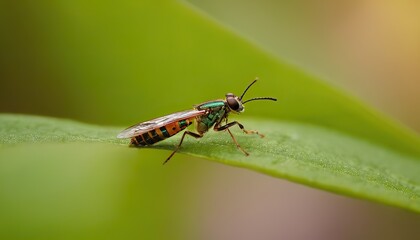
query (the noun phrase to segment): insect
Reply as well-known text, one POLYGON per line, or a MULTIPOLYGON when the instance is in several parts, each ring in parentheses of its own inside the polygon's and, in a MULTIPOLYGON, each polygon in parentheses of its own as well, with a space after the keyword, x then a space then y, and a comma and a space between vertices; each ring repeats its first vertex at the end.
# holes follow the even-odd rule
POLYGON ((256 134, 263 138, 265 136, 254 130, 246 130, 242 124, 236 121, 228 122, 228 116, 230 112, 238 114, 244 112, 244 104, 251 101, 260 100, 268 100, 277 101, 277 99, 272 97, 256 97, 243 101, 243 97, 248 90, 257 80, 256 78, 251 84, 250 83, 239 98, 232 93, 227 93, 224 99, 214 100, 195 105, 193 109, 174 113, 134 125, 124 130, 118 134, 117 138, 131 138, 130 146, 141 146, 152 145, 158 142, 173 136, 186 128, 195 121, 195 126, 196 132, 186 130, 183 134, 180 141, 175 149, 163 163, 167 163, 180 148, 186 135, 196 138, 202 138, 207 131, 212 127, 216 131, 223 131, 227 130, 239 150, 241 150, 245 155, 249 155, 239 144, 231 132, 229 128, 236 125, 246 134, 256 134))

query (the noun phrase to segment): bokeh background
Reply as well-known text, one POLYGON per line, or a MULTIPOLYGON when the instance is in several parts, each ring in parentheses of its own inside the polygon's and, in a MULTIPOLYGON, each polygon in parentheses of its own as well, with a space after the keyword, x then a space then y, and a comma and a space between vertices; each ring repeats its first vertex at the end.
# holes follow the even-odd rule
POLYGON ((227 1, 217 0, 213 1, 193 0, 191 2, 210 15, 239 34, 244 36, 278 57, 294 64, 351 93, 406 124, 406 125, 420 132, 420 99, 418 95, 420 80, 420 17, 418 13, 420 6, 418 1, 401 1, 397 2, 372 0, 360 1, 342 1, 338 3, 330 0, 315 1, 295 1, 291 2, 266 0, 260 1, 241 1, 237 0, 227 1))
MULTIPOLYGON (((415 131, 420 132, 420 99, 418 95, 420 71, 420 5, 418 1, 383 2, 374 0, 360 1, 292 1, 223 1, 193 0, 181 3, 174 1, 18 1, 4 0, 0 8, 1 49, 0 64, 0 112, 23 113, 68 118, 101 125, 127 126, 133 123, 187 108, 202 101, 222 97, 227 92, 239 93, 257 75, 262 79, 251 93, 256 97, 278 93, 269 88, 279 80, 264 78, 264 74, 248 69, 239 64, 237 69, 226 69, 223 64, 230 61, 245 62, 250 54, 228 44, 220 50, 219 38, 212 35, 200 24, 205 21, 217 22, 212 30, 232 33, 246 40, 235 42, 246 47, 249 42, 272 57, 284 60, 321 79, 356 96, 415 131)), ((94 144, 87 146, 77 146, 81 158, 60 155, 65 146, 57 145, 55 150, 40 146, 31 146, 29 150, 20 152, 6 151, 3 157, 20 155, 32 161, 16 162, 1 170, 3 182, 13 180, 13 188, 1 193, 2 214, 0 230, 5 239, 85 238, 150 239, 412 239, 420 235, 420 215, 390 207, 336 195, 245 170, 230 167, 179 154, 170 165, 161 168, 160 161, 168 155, 166 151, 112 149, 106 150, 94 144), (109 157, 119 153, 123 161, 109 157)), ((267 116, 271 107, 262 104, 246 111, 249 116, 267 116)))

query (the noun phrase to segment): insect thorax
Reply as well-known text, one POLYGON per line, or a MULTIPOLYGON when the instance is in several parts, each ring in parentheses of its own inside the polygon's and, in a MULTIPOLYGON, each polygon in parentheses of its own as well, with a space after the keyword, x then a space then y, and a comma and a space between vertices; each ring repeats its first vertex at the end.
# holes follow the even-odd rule
POLYGON ((226 115, 226 107, 224 106, 218 106, 220 107, 209 108, 207 113, 203 115, 197 117, 197 131, 202 134, 203 133, 207 132, 213 125, 221 121, 226 115))

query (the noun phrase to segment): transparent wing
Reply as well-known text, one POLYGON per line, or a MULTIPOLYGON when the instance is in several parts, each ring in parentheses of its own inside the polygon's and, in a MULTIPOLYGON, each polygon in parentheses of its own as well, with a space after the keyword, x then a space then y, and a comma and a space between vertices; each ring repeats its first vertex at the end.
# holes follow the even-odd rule
POLYGON ((187 110, 175 113, 154 119, 144 122, 136 124, 124 130, 117 135, 117 138, 129 138, 137 136, 152 130, 180 120, 186 119, 197 116, 202 115, 207 111, 205 110, 199 110, 193 109, 191 110, 187 110))

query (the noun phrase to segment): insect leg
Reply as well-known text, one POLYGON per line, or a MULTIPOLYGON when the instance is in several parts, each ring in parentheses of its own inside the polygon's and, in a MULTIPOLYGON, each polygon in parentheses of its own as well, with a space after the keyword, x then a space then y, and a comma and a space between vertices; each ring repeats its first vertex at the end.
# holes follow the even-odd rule
POLYGON ((227 129, 235 125, 238 125, 243 132, 247 134, 256 134, 260 136, 262 139, 264 136, 264 135, 259 133, 258 131, 254 130, 246 130, 243 125, 236 121, 235 121, 228 123, 222 126, 216 125, 215 124, 214 130, 217 131, 222 131, 227 129))
POLYGON ((187 134, 191 136, 196 138, 200 138, 204 136, 193 132, 187 131, 185 131, 182 136, 180 141, 176 148, 171 154, 163 163, 163 164, 167 163, 178 150, 180 147, 184 139, 184 138, 187 134))
POLYGON ((264 137, 264 135, 260 134, 256 131, 252 130, 245 130, 243 125, 236 121, 228 123, 224 124, 226 125, 220 126, 220 123, 215 125, 213 129, 216 131, 220 131, 227 130, 237 147, 247 156, 249 155, 239 144, 231 132, 229 128, 235 125, 238 125, 245 133, 249 134, 253 134, 253 133, 257 134, 261 137, 264 137))
POLYGON ((239 144, 236 140, 235 138, 229 129, 228 127, 227 130, 234 142, 238 148, 239 149, 247 156, 249 156, 249 153, 244 150, 239 144))

